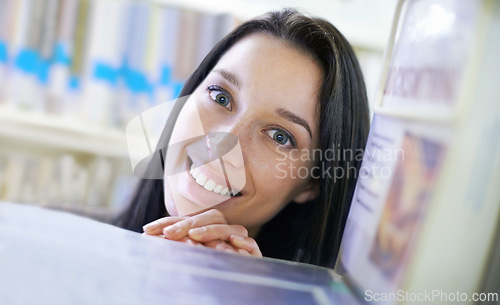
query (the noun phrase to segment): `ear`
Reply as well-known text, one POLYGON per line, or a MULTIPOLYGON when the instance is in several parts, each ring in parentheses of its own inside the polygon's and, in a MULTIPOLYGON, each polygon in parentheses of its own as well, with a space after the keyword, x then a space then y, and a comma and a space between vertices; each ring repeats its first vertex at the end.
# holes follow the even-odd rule
POLYGON ((299 204, 302 204, 314 199, 318 196, 319 192, 319 183, 316 181, 310 181, 304 188, 301 192, 294 197, 293 201, 299 204))

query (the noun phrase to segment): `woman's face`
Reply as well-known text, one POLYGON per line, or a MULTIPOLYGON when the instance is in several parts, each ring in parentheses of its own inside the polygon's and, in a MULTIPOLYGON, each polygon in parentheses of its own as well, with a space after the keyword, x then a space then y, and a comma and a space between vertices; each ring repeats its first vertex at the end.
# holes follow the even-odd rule
POLYGON ((176 122, 170 141, 165 163, 183 170, 177 171, 165 170, 165 204, 170 215, 186 215, 196 213, 213 207, 219 209, 230 224, 241 224, 249 230, 250 234, 254 233, 292 200, 300 203, 313 198, 316 192, 309 179, 313 161, 309 152, 319 145, 318 127, 319 117, 317 104, 322 75, 319 65, 307 54, 268 34, 259 33, 249 35, 239 41, 225 53, 211 72, 187 100, 176 122), (236 196, 230 196, 229 191, 233 192, 236 196))

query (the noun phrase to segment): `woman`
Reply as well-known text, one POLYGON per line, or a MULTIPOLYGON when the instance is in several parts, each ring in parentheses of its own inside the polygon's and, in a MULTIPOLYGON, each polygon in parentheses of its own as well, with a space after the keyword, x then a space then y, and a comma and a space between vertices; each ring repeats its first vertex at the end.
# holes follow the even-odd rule
POLYGON ((307 17, 288 9, 268 14, 242 24, 215 46, 185 84, 180 96, 189 96, 176 106, 164 130, 161 141, 163 148, 158 155, 165 164, 163 180, 142 179, 129 206, 116 222, 119 226, 139 232, 154 235, 163 234, 165 238, 250 255, 272 257, 331 267, 335 262, 356 180, 360 157, 351 153, 364 148, 369 126, 366 92, 358 62, 348 42, 334 26, 321 19, 307 17), (233 190, 210 180, 213 168, 211 164, 219 159, 225 177, 234 176, 233 190), (214 143, 230 144, 219 153, 210 145, 214 143), (211 156, 208 161, 205 153, 195 154, 203 145, 211 156))

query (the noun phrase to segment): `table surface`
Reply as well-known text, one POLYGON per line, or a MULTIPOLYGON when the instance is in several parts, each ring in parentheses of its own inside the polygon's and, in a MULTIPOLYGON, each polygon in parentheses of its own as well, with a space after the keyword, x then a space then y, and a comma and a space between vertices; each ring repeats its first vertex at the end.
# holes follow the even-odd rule
POLYGON ((75 215, 34 206, 0 202, 0 304, 121 304, 316 304, 357 304, 346 287, 329 269, 303 264, 265 258, 261 259, 246 257, 143 235, 75 215))

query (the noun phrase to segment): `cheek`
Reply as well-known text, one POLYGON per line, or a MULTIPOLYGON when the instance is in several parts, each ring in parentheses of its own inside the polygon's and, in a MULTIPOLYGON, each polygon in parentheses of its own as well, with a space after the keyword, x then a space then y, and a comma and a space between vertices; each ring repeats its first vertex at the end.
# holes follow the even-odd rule
POLYGON ((170 186, 168 181, 168 177, 165 176, 163 185, 164 191, 164 200, 165 206, 167 211, 170 216, 179 216, 179 214, 176 208, 174 201, 173 195, 171 191, 170 186))
POLYGON ((253 186, 255 192, 250 204, 246 206, 245 210, 239 212, 231 221, 237 223, 250 227, 262 225, 274 217, 281 210, 294 199, 297 194, 302 190, 305 181, 297 177, 298 173, 296 169, 301 168, 309 169, 306 162, 296 162, 280 161, 275 157, 266 156, 267 158, 259 158, 255 157, 251 163, 247 168, 254 182, 253 186))
POLYGON ((255 165, 256 162, 252 162, 253 166, 250 168, 252 176, 256 182, 256 191, 262 195, 272 197, 281 198, 281 200, 292 199, 297 192, 299 187, 310 177, 312 167, 310 162, 300 160, 292 161, 288 159, 284 160, 281 158, 274 156, 263 156, 259 160, 253 159, 260 164, 255 165))
POLYGON ((186 102, 181 111, 176 121, 170 140, 169 145, 177 143, 188 140, 195 137, 202 136, 205 134, 203 127, 201 122, 200 115, 196 106, 195 97, 191 96, 186 102))

